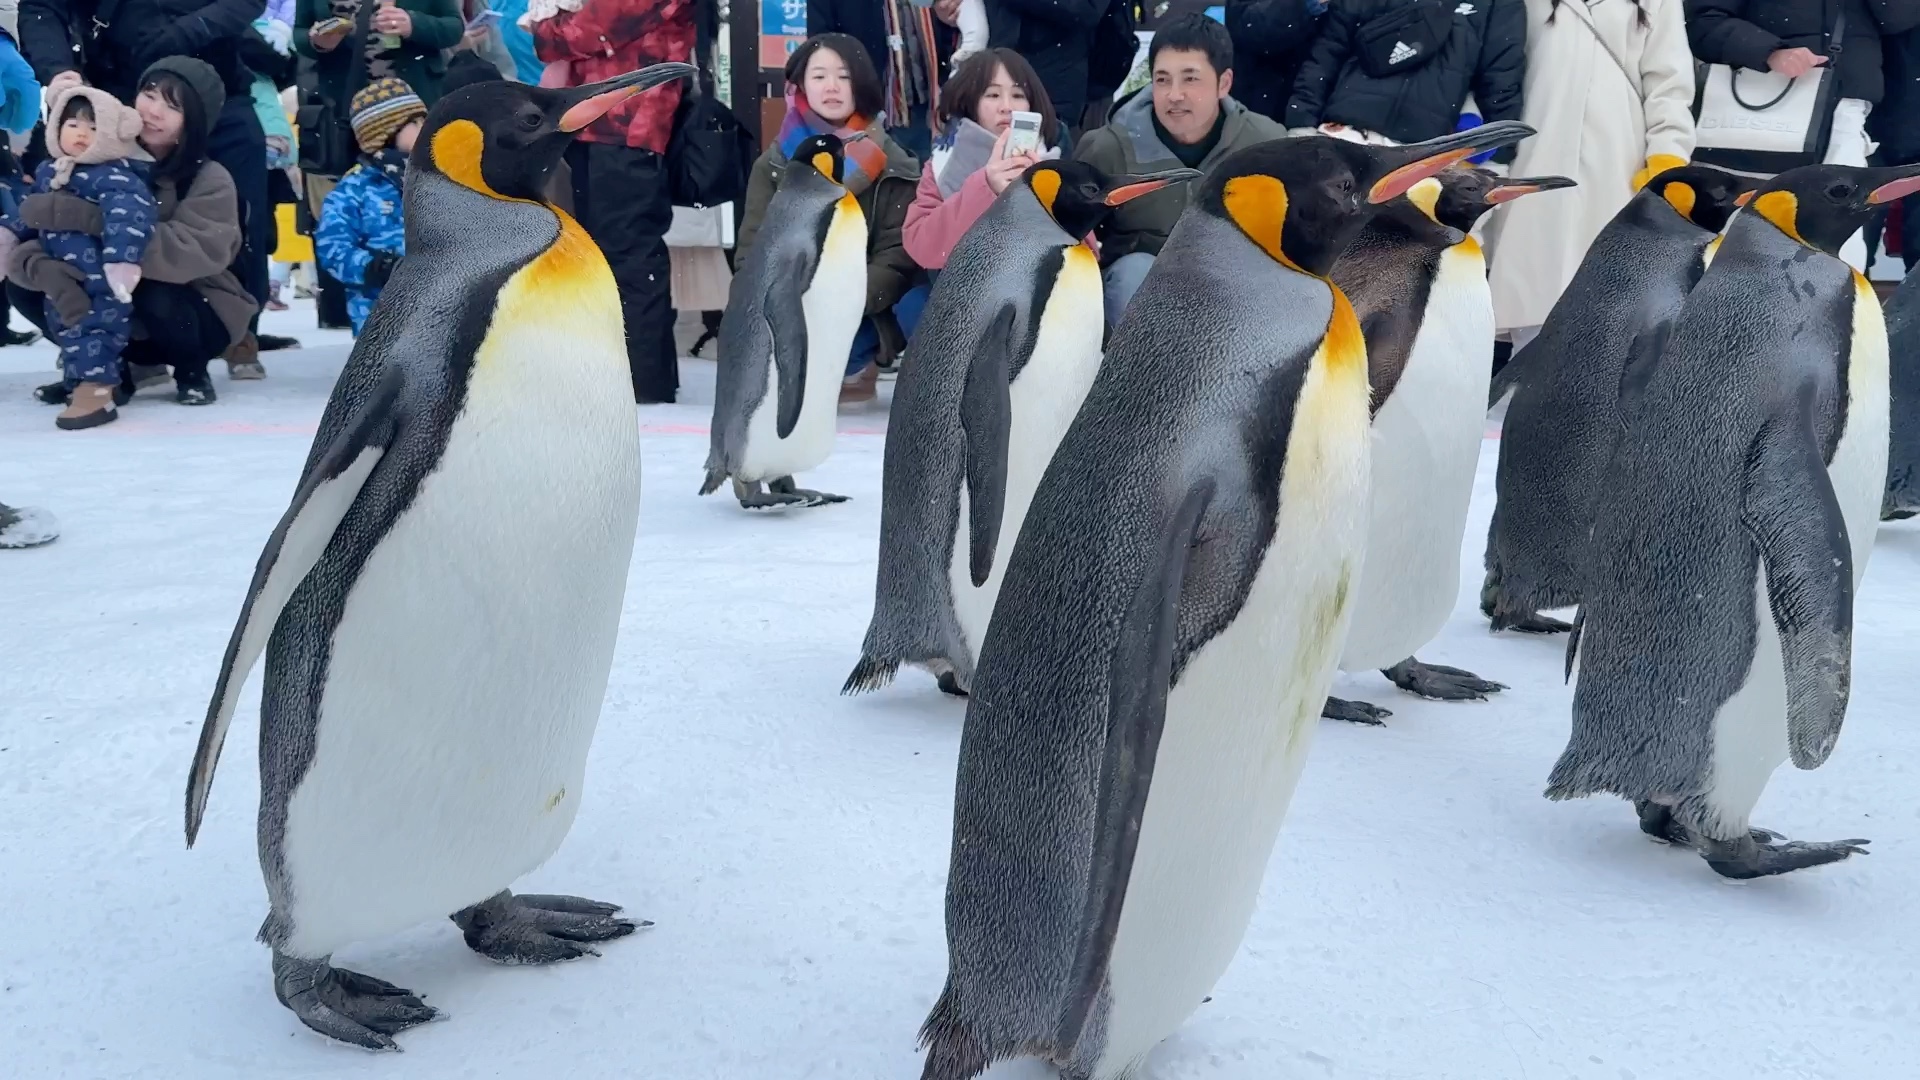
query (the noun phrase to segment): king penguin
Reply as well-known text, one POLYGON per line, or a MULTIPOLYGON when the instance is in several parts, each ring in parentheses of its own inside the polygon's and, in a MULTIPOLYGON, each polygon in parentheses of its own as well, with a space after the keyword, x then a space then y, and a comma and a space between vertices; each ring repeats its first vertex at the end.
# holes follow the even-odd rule
POLYGON ((886 442, 875 607, 860 659, 842 692, 876 689, 890 681, 902 662, 927 667, 949 693, 965 692, 1011 552, 1034 490, 1099 370, 1105 325, 1098 259, 1081 239, 1129 199, 1201 175, 1189 169, 1115 179, 1082 162, 1062 161, 1036 164, 1006 190, 957 243, 933 290, 915 338, 914 359, 897 380, 886 442))
POLYGON ((835 436, 839 390, 852 344, 865 310, 867 271, 867 222, 857 200, 840 184, 845 168, 843 144, 835 135, 818 135, 801 142, 786 165, 757 243, 746 253, 732 285, 718 335, 715 401, 703 496, 731 478, 735 496, 746 509, 844 502, 845 497, 795 487, 792 474, 818 466, 830 456, 835 436))
POLYGON ((1878 170, 1823 165, 1794 169, 1769 180, 1729 224, 1710 266, 1686 300, 1664 349, 1627 392, 1628 427, 1600 485, 1580 609, 1568 645, 1568 667, 1578 669, 1570 742, 1552 772, 1546 794, 1555 800, 1611 792, 1635 801, 1642 829, 1657 839, 1695 847, 1721 876, 1744 879, 1833 862, 1864 851, 1864 840, 1802 844, 1750 826, 1749 816, 1775 768, 1786 759, 1806 770, 1824 763, 1838 739, 1848 700, 1854 597, 1871 553, 1886 476, 1889 394, 1887 341, 1878 299, 1867 281, 1835 255, 1880 206, 1920 189, 1920 165, 1878 170))
MULTIPOLYGON (((1490 171, 1456 166, 1417 184, 1369 222, 1333 269, 1332 280, 1351 298, 1366 339, 1371 390, 1373 447, 1367 570, 1359 578, 1341 671, 1378 670, 1408 693, 1441 700, 1473 700, 1506 687, 1462 669, 1420 663, 1412 654, 1437 634, 1453 611, 1459 588, 1459 556, 1483 438, 1495 318, 1484 255, 1469 231, 1487 210, 1526 194, 1574 186, 1566 177, 1503 179, 1490 171)), ((1391 711, 1363 702, 1329 697, 1323 716, 1378 725, 1391 711)))
POLYGON ((1593 498, 1621 431, 1620 401, 1625 373, 1656 358, 1686 297, 1711 259, 1710 247, 1753 182, 1706 166, 1688 165, 1663 171, 1631 198, 1600 233, 1534 339, 1494 379, 1489 405, 1512 393, 1503 421, 1496 468, 1496 501, 1484 556, 1485 576, 1480 605, 1495 629, 1548 634, 1567 631, 1568 624, 1541 612, 1578 603, 1581 562, 1593 521, 1593 498))
POLYGON ((591 954, 590 943, 635 931, 616 906, 572 897, 512 894, 506 886, 543 863, 564 840, 580 804, 585 763, 609 676, 639 512, 639 450, 620 302, 606 259, 579 225, 540 197, 572 136, 630 94, 695 72, 676 62, 567 91, 493 81, 458 90, 433 107, 416 146, 405 191, 408 258, 397 267, 331 394, 290 506, 267 541, 228 646, 192 767, 185 805, 188 846, 197 838, 223 740, 254 661, 266 651, 260 722, 258 849, 271 909, 258 936, 272 949, 275 995, 312 1030, 368 1049, 397 1049, 391 1036, 437 1015, 417 994, 328 962, 334 950, 450 914, 475 952, 504 963, 547 963, 591 954))
POLYGON ((1909 272, 1885 305, 1885 320, 1889 343, 1891 375, 1891 430, 1888 478, 1882 512, 1882 520, 1898 520, 1920 514, 1920 273, 1909 272))
POLYGON ((1337 660, 1366 539, 1369 395, 1364 341, 1351 305, 1325 275, 1373 209, 1451 162, 1532 133, 1505 121, 1412 146, 1374 148, 1319 135, 1263 142, 1228 155, 1202 179, 1111 340, 1105 362, 1036 491, 979 658, 959 758, 946 916, 949 968, 945 987, 923 1028, 924 1080, 967 1080, 1006 1057, 1041 1057, 1075 1080, 1124 1078, 1199 1005, 1239 948, 1337 660))

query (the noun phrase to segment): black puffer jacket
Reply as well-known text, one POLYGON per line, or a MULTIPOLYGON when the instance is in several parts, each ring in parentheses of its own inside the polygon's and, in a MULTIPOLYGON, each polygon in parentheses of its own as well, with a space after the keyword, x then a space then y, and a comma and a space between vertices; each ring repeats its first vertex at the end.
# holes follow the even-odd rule
POLYGON ((1527 27, 1524 0, 1446 0, 1455 6, 1448 34, 1436 56, 1411 71, 1378 79, 1360 65, 1358 32, 1369 22, 1405 6, 1408 0, 1335 0, 1301 69, 1285 116, 1287 128, 1307 128, 1330 122, 1364 129, 1400 142, 1422 141, 1454 132, 1465 97, 1472 92, 1484 121, 1518 119, 1522 113, 1527 27))
POLYGON ((1089 58, 1096 31, 1116 0, 986 0, 989 28, 989 47, 1010 47, 1027 59, 1038 75, 1062 123, 1077 124, 1089 97, 1089 58))
POLYGON ((240 57, 239 41, 264 10, 264 0, 123 0, 113 12, 111 23, 96 40, 91 29, 101 8, 98 0, 19 0, 19 48, 43 83, 62 70, 79 70, 88 82, 130 103, 141 75, 152 62, 171 55, 189 55, 207 62, 219 73, 229 98, 247 96, 253 78, 240 57))
POLYGON ((1227 0, 1226 21, 1235 49, 1233 97, 1250 109, 1284 123, 1286 109, 1297 76, 1308 55, 1326 8, 1326 0, 1227 0))
POLYGON ((1908 29, 1899 33, 1889 33, 1883 40, 1885 89, 1885 99, 1869 114, 1868 131, 1880 144, 1879 155, 1886 164, 1920 163, 1920 29, 1908 29))
POLYGON ((1804 47, 1820 55, 1828 54, 1832 32, 1842 12, 1847 16, 1839 60, 1835 62, 1841 96, 1879 104, 1884 95, 1881 25, 1911 25, 1913 0, 1685 0, 1684 13, 1690 46, 1698 60, 1767 71, 1767 58, 1774 50, 1804 47))

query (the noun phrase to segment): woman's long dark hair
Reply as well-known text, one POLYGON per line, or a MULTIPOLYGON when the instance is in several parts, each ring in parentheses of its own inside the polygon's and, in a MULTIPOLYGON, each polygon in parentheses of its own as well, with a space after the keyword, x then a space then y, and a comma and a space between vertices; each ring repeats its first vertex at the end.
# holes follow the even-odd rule
POLYGON ((999 67, 1004 67, 1011 81, 1022 89, 1028 98, 1029 110, 1041 116, 1041 136, 1047 146, 1058 144, 1058 121, 1045 87, 1029 62, 1012 48, 1000 47, 987 49, 966 58, 940 90, 936 120, 944 128, 956 115, 974 121, 979 103, 999 67))
MULTIPOLYGON (((885 109, 885 89, 871 59, 859 40, 845 34, 830 32, 811 36, 797 47, 785 65, 784 78, 787 85, 795 87, 801 99, 805 96, 805 73, 808 62, 823 47, 839 56, 848 69, 855 113, 872 122, 885 109)), ((899 122, 901 118, 890 118, 889 122, 899 122)))
POLYGON ((180 141, 170 153, 156 161, 153 170, 154 180, 172 180, 179 194, 184 195, 206 160, 210 126, 204 105, 198 93, 178 75, 164 70, 150 74, 141 84, 140 91, 153 90, 169 105, 181 111, 183 118, 180 141))

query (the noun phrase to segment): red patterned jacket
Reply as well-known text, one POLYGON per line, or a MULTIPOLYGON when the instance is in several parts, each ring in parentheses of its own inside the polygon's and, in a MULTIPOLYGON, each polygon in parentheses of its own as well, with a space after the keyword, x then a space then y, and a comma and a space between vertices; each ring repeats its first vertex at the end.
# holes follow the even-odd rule
MULTIPOLYGON (((565 62, 569 69, 568 86, 578 86, 606 79, 655 63, 691 60, 695 31, 693 0, 587 0, 579 12, 561 12, 532 26, 536 54, 543 62, 565 62)), ((683 81, 676 81, 638 94, 619 105, 580 134, 579 138, 592 142, 643 148, 664 154, 671 131, 672 119, 682 93, 683 81)))

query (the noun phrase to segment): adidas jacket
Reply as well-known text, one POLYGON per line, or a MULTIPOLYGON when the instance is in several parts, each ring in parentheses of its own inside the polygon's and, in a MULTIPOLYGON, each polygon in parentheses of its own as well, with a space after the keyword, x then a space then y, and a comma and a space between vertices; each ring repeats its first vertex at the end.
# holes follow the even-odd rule
POLYGON ((1292 130, 1333 123, 1359 128, 1399 142, 1414 142, 1453 133, 1466 96, 1471 92, 1486 122, 1521 117, 1527 27, 1524 0, 1442 0, 1453 6, 1451 28, 1434 57, 1411 71, 1375 79, 1360 65, 1357 30, 1373 19, 1405 6, 1409 0, 1334 0, 1298 77, 1286 113, 1285 125, 1292 130))

